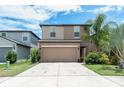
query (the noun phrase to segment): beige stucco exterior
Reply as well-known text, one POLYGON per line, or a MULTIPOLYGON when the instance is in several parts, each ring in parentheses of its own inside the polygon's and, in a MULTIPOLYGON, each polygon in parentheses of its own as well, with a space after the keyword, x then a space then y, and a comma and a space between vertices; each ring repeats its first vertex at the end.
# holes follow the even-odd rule
POLYGON ((74 39, 74 26, 65 26, 64 29, 64 39, 74 39))
POLYGON ((89 52, 91 48, 92 48, 90 44, 89 46, 89 43, 84 42, 81 37, 84 35, 86 29, 84 28, 88 25, 76 25, 80 27, 80 36, 79 38, 75 38, 74 35, 74 29, 75 25, 56 25, 52 25, 53 26, 55 27, 56 37, 52 38, 50 36, 51 29, 51 25, 43 25, 42 26, 42 39, 39 44, 40 51, 41 55, 41 62, 64 62, 62 61, 69 62, 79 62, 77 61, 81 58, 80 57, 85 55, 88 50, 89 52))
POLYGON ((43 27, 42 28, 42 39, 64 39, 64 27, 62 26, 55 26, 56 37, 55 38, 51 38, 50 35, 51 27, 49 26, 45 27, 47 26, 43 27))
MULTIPOLYGON (((42 26, 42 39, 59 39, 57 40, 62 39, 68 39, 66 40, 71 39, 69 40, 73 39, 77 39, 78 38, 74 38, 74 26, 53 26, 55 27, 56 37, 55 38, 51 38, 50 36, 51 26, 42 26)), ((82 36, 84 32, 84 27, 86 26, 80 26, 80 38, 82 36)), ((78 39, 80 39, 79 37, 78 39)))
POLYGON ((80 26, 80 40, 81 38, 84 34, 85 33, 84 29, 85 27, 84 26, 80 26))

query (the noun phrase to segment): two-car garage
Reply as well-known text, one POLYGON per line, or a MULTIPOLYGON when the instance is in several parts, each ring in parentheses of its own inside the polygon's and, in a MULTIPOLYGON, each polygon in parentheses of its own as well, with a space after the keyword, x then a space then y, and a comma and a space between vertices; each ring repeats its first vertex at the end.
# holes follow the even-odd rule
POLYGON ((41 43, 40 47, 41 59, 42 62, 77 62, 80 57, 80 47, 79 43, 41 43))

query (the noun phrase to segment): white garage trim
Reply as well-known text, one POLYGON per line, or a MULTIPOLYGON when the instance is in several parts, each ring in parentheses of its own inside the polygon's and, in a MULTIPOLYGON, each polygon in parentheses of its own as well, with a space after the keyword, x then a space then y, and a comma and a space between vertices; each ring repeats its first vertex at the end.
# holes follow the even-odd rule
POLYGON ((68 45, 43 45, 41 46, 42 48, 49 47, 71 47, 69 48, 74 47, 78 47, 80 46, 68 45))

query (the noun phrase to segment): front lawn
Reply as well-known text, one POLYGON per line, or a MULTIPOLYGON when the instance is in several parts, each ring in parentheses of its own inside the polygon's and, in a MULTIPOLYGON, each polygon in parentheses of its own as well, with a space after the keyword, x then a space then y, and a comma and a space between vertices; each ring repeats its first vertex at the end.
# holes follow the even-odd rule
POLYGON ((88 65, 86 64, 85 66, 90 69, 101 75, 106 76, 124 76, 124 69, 119 69, 118 66, 112 65, 88 65))
POLYGON ((30 62, 26 61, 26 62, 17 63, 13 64, 10 65, 10 69, 8 71, 6 68, 6 64, 0 64, 0 77, 13 76, 14 76, 32 67, 35 65, 37 65, 35 64, 37 63, 33 64, 30 62))

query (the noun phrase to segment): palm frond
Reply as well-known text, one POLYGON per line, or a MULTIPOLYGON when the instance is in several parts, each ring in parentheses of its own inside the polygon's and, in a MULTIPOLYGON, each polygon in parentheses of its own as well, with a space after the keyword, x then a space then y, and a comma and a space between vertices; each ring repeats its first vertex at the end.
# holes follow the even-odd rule
POLYGON ((116 27, 118 28, 113 28, 111 29, 110 38, 110 47, 112 48, 113 54, 114 52, 116 56, 117 54, 117 56, 120 60, 124 60, 124 25, 122 24, 118 26, 116 27), (113 51, 113 49, 114 49, 114 50, 113 51))
POLYGON ((105 20, 106 16, 104 14, 101 14, 97 15, 97 16, 93 24, 93 29, 97 32, 95 33, 99 32, 105 20))

